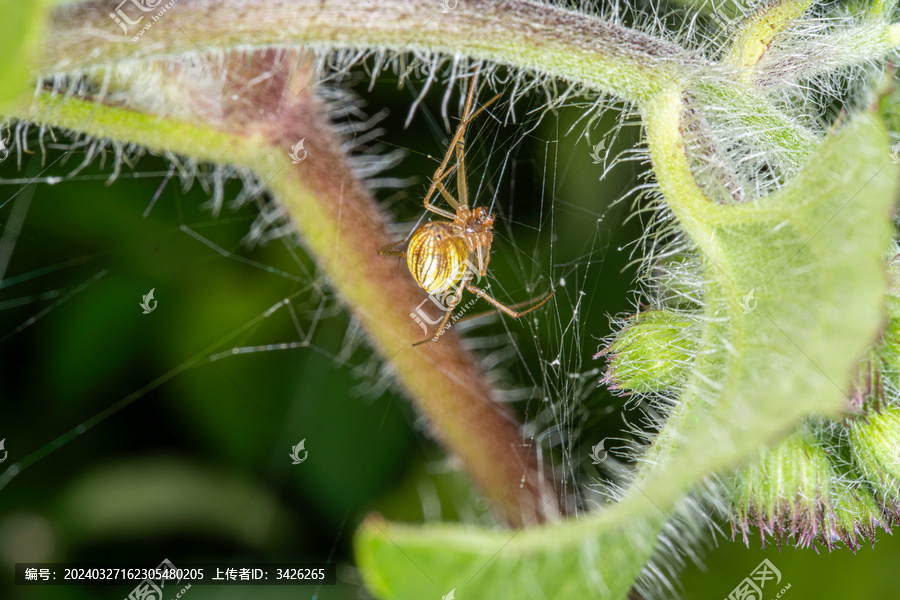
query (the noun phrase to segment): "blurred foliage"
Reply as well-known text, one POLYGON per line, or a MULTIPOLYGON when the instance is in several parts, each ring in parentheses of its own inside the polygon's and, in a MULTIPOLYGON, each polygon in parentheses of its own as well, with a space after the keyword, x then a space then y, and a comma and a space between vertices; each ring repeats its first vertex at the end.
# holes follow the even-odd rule
POLYGON ((31 0, 27 2, 17 2, 13 0, 0 0, 0 55, 7 57, 17 57, 13 60, 5 60, 0 63, 0 109, 13 102, 20 96, 29 91, 31 74, 32 60, 37 55, 45 24, 47 1, 43 0, 31 0))

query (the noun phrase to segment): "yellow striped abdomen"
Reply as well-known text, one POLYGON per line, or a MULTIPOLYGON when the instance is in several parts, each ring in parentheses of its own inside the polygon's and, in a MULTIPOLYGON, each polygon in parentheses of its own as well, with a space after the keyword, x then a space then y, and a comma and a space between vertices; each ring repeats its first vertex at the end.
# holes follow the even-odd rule
POLYGON ((442 222, 431 222, 423 225, 413 233, 407 248, 407 262, 409 270, 420 287, 430 294, 445 290, 461 279, 465 270, 468 253, 466 243, 462 238, 454 236, 450 225, 442 222))

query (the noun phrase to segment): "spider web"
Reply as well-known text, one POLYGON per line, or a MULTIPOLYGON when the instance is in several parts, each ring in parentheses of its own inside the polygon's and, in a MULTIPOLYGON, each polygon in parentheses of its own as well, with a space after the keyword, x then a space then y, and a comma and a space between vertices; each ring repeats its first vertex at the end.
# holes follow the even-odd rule
MULTIPOLYGON (((598 384, 604 365, 593 358, 610 330, 610 316, 630 309, 629 296, 636 270, 633 250, 645 227, 638 219, 630 219, 636 174, 642 170, 630 148, 637 143, 640 129, 627 119, 628 106, 607 106, 593 98, 573 98, 548 111, 546 90, 515 97, 515 104, 493 109, 469 126, 466 159, 470 206, 488 206, 496 218, 488 283, 495 298, 508 305, 521 302, 524 307, 539 299, 551 285, 556 294, 549 304, 517 321, 493 312, 460 325, 469 348, 476 352, 500 389, 503 400, 514 404, 525 425, 525 440, 550 468, 544 475, 562 484, 568 497, 568 511, 575 516, 610 499, 603 479, 618 481, 626 473, 634 438, 623 417, 624 399, 614 397, 598 384), (604 440, 608 459, 599 468, 590 457, 592 447, 604 440)), ((425 220, 415 185, 388 204, 397 219, 396 239, 402 239, 425 220)), ((433 139, 446 141, 453 129, 441 126, 443 114, 433 116, 426 108, 414 116, 428 124, 433 139)), ((442 157, 447 145, 438 153, 425 149, 432 164, 424 170, 429 176, 442 157)), ((407 86, 412 98, 422 98, 415 81, 407 86)), ((446 87, 436 93, 443 96, 442 107, 449 105, 446 87)), ((472 311, 490 308, 480 301, 472 311)))
MULTIPOLYGON (((402 397, 388 368, 369 351, 363 333, 282 222, 270 203, 236 171, 199 165, 192 168, 135 151, 126 159, 106 156, 93 140, 65 139, 21 126, 6 133, 15 150, 2 165, 3 198, 0 202, 0 345, 13 402, 2 411, 11 459, 0 476, 0 498, 58 469, 94 463, 96 469, 136 452, 151 455, 172 451, 194 458, 222 452, 226 464, 252 460, 224 440, 229 432, 208 412, 220 390, 208 382, 218 376, 234 383, 247 414, 258 414, 272 433, 257 456, 287 463, 286 451, 304 437, 309 450, 319 432, 286 427, 265 403, 280 393, 282 413, 310 415, 305 406, 328 407, 323 398, 307 398, 302 389, 314 355, 346 380, 334 393, 340 406, 310 418, 322 432, 344 412, 364 407, 381 418, 368 426, 373 440, 390 436, 402 422, 420 458, 407 465, 425 519, 449 514, 464 521, 488 523, 491 517, 472 490, 450 494, 431 476, 453 470, 402 397), (109 360, 109 344, 131 361, 112 361, 79 380, 78 369, 98 358, 109 360), (172 425, 161 438, 134 430, 143 418, 172 425), (158 310, 143 315, 140 303, 152 288, 158 310), (300 390, 274 387, 269 378, 299 379, 300 390), (58 368, 67 353, 83 353, 86 359, 58 368), (177 406, 190 393, 208 400, 177 406), (193 420, 213 421, 202 428, 177 424, 193 420)), ((625 120, 629 107, 607 105, 595 98, 571 97, 548 110, 546 89, 534 89, 480 116, 469 128, 466 154, 470 205, 489 207, 496 217, 488 285, 493 296, 508 306, 536 299, 552 287, 557 294, 548 305, 516 321, 491 312, 455 326, 524 424, 523 438, 546 466, 545 477, 563 485, 574 517, 609 500, 604 480, 615 481, 626 472, 636 416, 599 384, 604 365, 593 358, 611 329, 609 316, 628 311, 636 268, 632 254, 644 225, 630 218, 636 174, 644 168, 630 159, 640 131, 625 120), (603 440, 608 455, 601 464, 592 459, 591 449, 603 440)), ((401 150, 405 159, 381 161, 388 168, 370 180, 382 206, 395 217, 397 240, 432 216, 422 209, 421 196, 443 153, 460 109, 446 99, 458 97, 446 72, 434 82, 412 76, 397 93, 398 80, 386 72, 371 87, 353 86, 381 121, 375 150, 382 156, 401 150)), ((336 539, 318 551, 347 557, 347 520, 365 508, 355 504, 335 519, 336 539)), ((261 476, 269 488, 289 487, 284 463, 261 476)), ((47 486, 48 494, 71 494, 72 481, 47 486)), ((343 581, 355 589, 358 583, 352 571, 343 571, 343 581)), ((363 79, 364 67, 356 67, 349 79, 363 79)), ((490 308, 480 300, 471 313, 490 308)))

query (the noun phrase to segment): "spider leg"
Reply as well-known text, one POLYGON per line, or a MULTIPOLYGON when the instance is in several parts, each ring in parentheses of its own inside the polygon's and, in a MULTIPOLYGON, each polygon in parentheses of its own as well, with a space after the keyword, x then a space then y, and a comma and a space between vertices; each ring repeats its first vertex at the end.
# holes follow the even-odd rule
POLYGON ((491 256, 490 255, 490 245, 489 243, 486 247, 484 258, 483 267, 484 273, 486 274, 490 260, 491 256))
MULTIPOLYGON (((455 322, 460 323, 465 321, 472 320, 485 316, 498 313, 496 309, 492 308, 475 314, 467 314, 455 320, 455 322)), ((542 296, 536 297, 507 306, 514 310, 531 304, 542 298, 542 296)))
POLYGON ((427 192, 423 199, 423 204, 426 209, 451 219, 455 218, 455 215, 441 209, 434 207, 431 203, 431 199, 438 188, 442 183, 443 179, 447 177, 449 173, 446 169, 453 152, 453 147, 451 144, 441 164, 435 172, 427 192))
POLYGON ((470 96, 467 100, 463 119, 458 127, 457 131, 451 141, 451 145, 450 147, 455 149, 464 138, 467 126, 480 114, 484 111, 494 102, 502 96, 502 93, 499 93, 481 106, 474 113, 470 114, 472 96, 470 96))
POLYGON ((487 109, 487 107, 501 97, 503 93, 499 93, 485 103, 473 114, 464 121, 466 125, 470 122, 474 120, 480 113, 487 109))
POLYGON ((424 204, 425 209, 435 213, 448 219, 453 220, 457 217, 455 214, 439 208, 431 204, 424 204))
MULTIPOLYGON (((452 220, 457 216, 445 210, 436 207, 431 203, 431 199, 436 191, 440 188, 444 193, 445 191, 442 182, 450 173, 452 170, 445 170, 453 151, 453 145, 448 150, 441 164, 435 172, 430 186, 423 200, 424 208, 452 220)), ((449 204, 456 210, 459 204, 454 201, 449 204)))
POLYGON ((437 329, 435 334, 431 338, 427 338, 413 344, 412 343, 412 347, 418 346, 426 343, 433 342, 437 341, 443 333, 447 322, 452 314, 452 309, 446 312, 437 329))
POLYGON ((406 252, 402 250, 389 250, 407 241, 404 239, 385 246, 378 250, 378 255, 390 255, 401 256, 406 257, 406 252))
POLYGON ((473 84, 466 104, 465 115, 451 143, 451 149, 455 148, 457 163, 457 193, 459 197, 459 204, 468 209, 467 188, 464 159, 465 131, 468 124, 474 120, 478 115, 501 96, 500 93, 479 108, 475 113, 470 115, 472 96, 475 87, 473 79, 473 84))
MULTIPOLYGON (((439 167, 435 172, 432 183, 423 200, 424 206, 430 210, 430 201, 440 183, 448 174, 447 167, 452 156, 456 152, 460 168, 462 164, 460 157, 463 150, 457 147, 464 138, 467 125, 503 94, 498 94, 473 113, 471 112, 480 66, 473 76, 464 110, 462 119, 449 145, 446 153, 439 167)), ((463 200, 462 205, 467 206, 465 186, 461 194, 463 200)), ((454 218, 446 213, 442 213, 437 210, 433 210, 439 214, 448 218, 454 218)), ((464 173, 458 175, 458 182, 465 179, 464 173)))
POLYGON ((525 310, 520 312, 514 310, 506 306, 495 299, 482 290, 474 286, 467 282, 465 287, 472 293, 484 299, 497 309, 512 317, 517 319, 539 308, 551 299, 556 291, 551 289, 549 294, 540 302, 525 310))
POLYGON ((459 198, 459 202, 463 207, 468 208, 467 189, 464 160, 464 147, 465 141, 464 137, 460 137, 456 145, 457 169, 457 194, 459 198))
MULTIPOLYGON (((459 210, 460 206, 460 202, 459 202, 448 192, 443 184, 439 182, 439 189, 442 195, 445 199, 451 206, 455 210, 459 210)), ((455 219, 457 215, 453 215, 451 218, 455 219)))
POLYGON ((483 257, 482 250, 482 246, 479 244, 477 247, 477 255, 480 277, 485 277, 487 270, 487 264, 483 257))
POLYGON ((459 304, 463 291, 470 286, 468 282, 471 276, 467 273, 454 294, 448 303, 449 309, 445 314, 434 334, 431 338, 425 339, 413 344, 415 346, 430 342, 436 342, 448 328, 447 323, 451 316, 455 307, 459 304))

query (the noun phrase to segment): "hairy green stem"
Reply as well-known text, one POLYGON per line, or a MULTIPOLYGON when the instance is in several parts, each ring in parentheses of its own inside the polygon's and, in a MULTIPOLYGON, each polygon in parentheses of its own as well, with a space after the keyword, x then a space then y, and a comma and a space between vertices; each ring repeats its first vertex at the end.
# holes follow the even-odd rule
MULTIPOLYGON (((761 9, 750 17, 740 28, 732 44, 729 59, 734 65, 740 68, 746 68, 754 65, 759 62, 778 36, 809 8, 813 0, 779 0, 772 3, 763 5, 761 9)), ((750 80, 750 71, 742 73, 742 79, 750 80)))
POLYGON ((851 27, 835 27, 816 34, 804 31, 786 33, 777 44, 771 46, 752 69, 746 73, 755 85, 762 88, 772 88, 796 86, 827 74, 888 59, 900 49, 900 25, 881 22, 857 24, 851 27))
MULTIPOLYGON (((739 335, 741 320, 737 317, 741 310, 736 300, 743 294, 734 288, 733 277, 728 270, 729 261, 720 248, 716 239, 709 234, 711 222, 715 221, 723 207, 712 202, 697 185, 688 163, 682 129, 682 116, 684 108, 684 95, 677 87, 671 86, 669 90, 660 94, 645 110, 644 119, 647 124, 647 142, 662 193, 686 234, 697 246, 704 262, 705 279, 715 283, 717 288, 728 291, 720 296, 727 301, 729 316, 727 320, 728 337, 732 339, 739 335)), ((665 426, 649 450, 648 463, 652 464, 661 457, 669 456, 687 426, 686 421, 688 414, 703 409, 696 394, 689 390, 682 397, 677 408, 669 417, 665 426)), ((707 345, 722 333, 707 321, 703 326, 701 345, 707 345)), ((700 355, 693 369, 700 370, 702 362, 708 360, 708 356, 700 355)))
MULTIPOLYGON (((77 72, 93 68, 200 51, 209 54, 235 48, 293 47, 304 46, 329 50, 356 49, 365 52, 395 52, 412 51, 487 60, 566 81, 576 87, 607 93, 643 106, 666 85, 677 80, 684 87, 698 86, 717 102, 725 102, 762 134, 768 148, 799 165, 814 145, 815 135, 781 112, 767 99, 736 80, 734 74, 672 43, 604 19, 529 0, 460 0, 451 11, 441 12, 441 4, 432 0, 383 0, 373 5, 351 0, 180 0, 136 42, 130 38, 149 18, 130 28, 127 36, 109 15, 106 4, 98 0, 59 6, 52 15, 46 49, 37 71, 42 75, 77 72)), ((136 21, 138 13, 128 15, 136 21)))
MULTIPOLYGON (((38 70, 43 73, 76 71, 85 67, 196 51, 211 52, 230 48, 309 45, 316 47, 432 52, 495 61, 525 70, 548 74, 634 101, 645 99, 687 62, 700 63, 676 45, 603 19, 528 0, 462 0, 446 13, 436 0, 382 0, 370 3, 353 0, 180 0, 135 43, 130 38, 148 19, 130 28, 127 36, 109 16, 110 2, 94 0, 60 7, 53 13, 45 54, 38 70)), ((127 14, 134 21, 140 13, 132 7, 127 14)))

